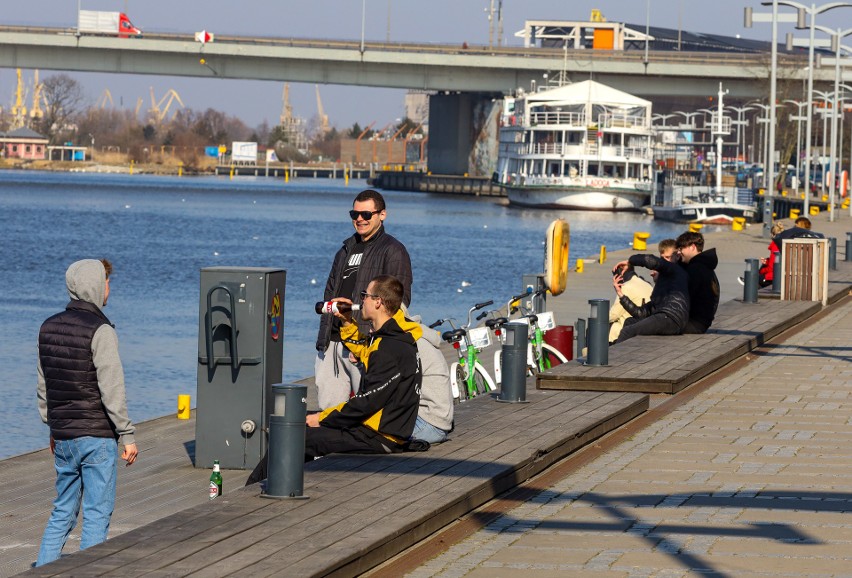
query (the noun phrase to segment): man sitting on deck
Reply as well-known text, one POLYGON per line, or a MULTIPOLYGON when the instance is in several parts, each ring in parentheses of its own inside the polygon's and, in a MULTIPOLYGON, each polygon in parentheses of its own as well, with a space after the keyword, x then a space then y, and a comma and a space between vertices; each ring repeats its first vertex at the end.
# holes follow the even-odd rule
MULTIPOLYGON (((366 341, 351 344, 366 368, 360 384, 359 393, 342 404, 306 417, 305 462, 332 453, 400 453, 414 430, 418 409, 422 377, 419 357, 412 333, 404 331, 393 317, 399 309, 403 296, 403 287, 399 280, 390 275, 382 275, 373 279, 362 293, 361 319, 370 323, 373 331, 366 341)), ((345 314, 335 313, 341 320, 341 338, 345 341, 360 334, 349 310, 345 314)), ((264 457, 247 480, 247 485, 266 478, 268 455, 264 457)), ((338 298, 334 301, 351 302, 345 298, 338 298)))
POLYGON ((683 332, 689 317, 688 277, 685 271, 678 263, 669 261, 651 254, 637 254, 631 256, 628 260, 617 263, 612 271, 616 273, 613 283, 621 305, 631 314, 631 318, 627 319, 617 341, 619 343, 638 335, 677 335, 683 332), (649 302, 637 305, 622 292, 623 272, 628 266, 642 266, 657 272, 656 282, 649 302))
POLYGON ((680 235, 677 239, 677 248, 681 262, 689 277, 689 297, 690 301, 689 320, 684 330, 685 334, 703 334, 709 329, 715 316, 720 297, 720 284, 714 271, 719 263, 715 248, 704 251, 704 239, 702 233, 692 232, 687 232, 680 235))

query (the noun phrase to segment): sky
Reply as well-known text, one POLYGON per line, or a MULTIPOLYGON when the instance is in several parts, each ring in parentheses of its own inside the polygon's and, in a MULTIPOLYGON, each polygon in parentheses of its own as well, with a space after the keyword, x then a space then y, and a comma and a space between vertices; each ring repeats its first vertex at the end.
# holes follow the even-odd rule
MULTIPOLYGON (((361 40, 362 5, 366 6, 365 40, 372 41, 489 44, 489 8, 500 0, 84 0, 78 0, 83 9, 125 11, 136 26, 151 32, 189 33, 204 30, 217 34, 328 39, 361 40)), ((756 12, 771 12, 757 0, 503 0, 503 38, 506 45, 523 45, 513 34, 524 27, 524 20, 588 20, 592 9, 599 9, 607 20, 644 25, 649 12, 651 26, 770 40, 771 25, 757 22, 752 29, 743 28, 743 8, 751 5, 756 12)), ((150 106, 150 86, 159 100, 170 89, 176 90, 186 106, 200 111, 211 107, 237 117, 253 128, 265 120, 274 127, 282 111, 282 82, 107 74, 74 73, 93 103, 109 88, 116 106, 135 108, 138 97, 144 98, 144 109, 150 106)), ((346 130, 354 124, 382 126, 404 116, 404 90, 334 85, 320 85, 322 104, 332 126, 346 130)), ((4 0, 0 24, 25 24, 42 26, 75 27, 77 0, 29 0, 23 3, 4 0)), ((315 88, 309 84, 290 84, 290 101, 295 115, 308 119, 317 115, 315 88)), ((852 27, 852 8, 839 8, 816 20, 834 29, 852 27)), ((0 69, 0 106, 7 106, 15 89, 15 70, 0 69)), ((53 71, 42 71, 42 80, 53 71)))

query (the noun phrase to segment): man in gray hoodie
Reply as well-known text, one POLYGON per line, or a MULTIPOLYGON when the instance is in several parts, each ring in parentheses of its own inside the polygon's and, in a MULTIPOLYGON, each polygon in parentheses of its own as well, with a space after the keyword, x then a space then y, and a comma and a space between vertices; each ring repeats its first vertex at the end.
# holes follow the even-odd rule
POLYGON ((36 565, 41 566, 59 558, 68 536, 75 526, 81 503, 83 507, 83 520, 80 549, 85 549, 106 540, 115 501, 118 451, 117 439, 125 446, 121 457, 130 465, 136 460, 135 429, 128 416, 123 370, 118 351, 118 340, 114 328, 102 311, 109 296, 109 278, 112 268, 109 261, 88 259, 74 262, 66 271, 66 285, 71 300, 63 311, 47 319, 41 326, 38 344, 38 378, 37 387, 38 407, 42 420, 50 426, 50 447, 54 457, 57 496, 42 539, 36 565))

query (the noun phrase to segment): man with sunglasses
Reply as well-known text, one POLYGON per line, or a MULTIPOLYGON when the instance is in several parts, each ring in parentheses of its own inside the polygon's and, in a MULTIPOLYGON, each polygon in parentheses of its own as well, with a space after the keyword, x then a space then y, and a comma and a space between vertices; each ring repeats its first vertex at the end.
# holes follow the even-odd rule
MULTIPOLYGON (((358 194, 349 213, 355 233, 344 241, 342 246, 335 255, 325 288, 323 301, 328 301, 335 298, 345 298, 358 303, 360 293, 366 290, 369 281, 380 275, 392 275, 399 280, 403 288, 402 303, 406 306, 410 305, 412 276, 410 258, 404 245, 385 231, 383 224, 386 217, 386 207, 384 199, 378 191, 367 189, 358 194)), ((357 392, 361 378, 361 368, 350 360, 349 353, 340 336, 340 320, 334 316, 322 315, 316 345, 318 354, 315 363, 315 380, 318 390, 318 403, 321 410, 332 407, 346 401, 357 392)), ((370 326, 362 321, 359 325, 362 333, 367 334, 370 326)))

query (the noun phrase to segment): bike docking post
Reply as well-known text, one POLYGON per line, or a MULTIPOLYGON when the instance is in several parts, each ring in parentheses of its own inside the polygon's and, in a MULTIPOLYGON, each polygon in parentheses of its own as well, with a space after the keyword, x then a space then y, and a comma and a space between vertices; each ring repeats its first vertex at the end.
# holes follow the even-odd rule
POLYGON ((834 237, 828 237, 828 265, 830 270, 837 270, 837 261, 836 257, 837 249, 837 239, 834 237))
POLYGON ((753 258, 751 259, 746 259, 745 262, 747 266, 744 276, 744 287, 743 302, 748 303, 758 303, 759 269, 759 260, 753 258))
POLYGON ((498 402, 515 403, 526 403, 526 381, 528 337, 529 325, 523 322, 513 321, 503 325, 505 340, 502 346, 501 363, 501 371, 502 377, 501 390, 496 399, 498 402))
POLYGON ((586 357, 585 365, 594 366, 608 366, 608 361, 609 303, 609 299, 592 299, 588 301, 591 306, 589 321, 589 334, 588 353, 586 357))
POLYGON ((274 398, 274 409, 269 421, 268 466, 268 475, 265 492, 260 495, 265 498, 284 499, 308 499, 303 494, 304 482, 305 431, 307 386, 295 384, 277 384, 272 386, 274 398))

